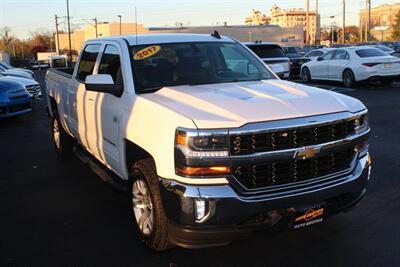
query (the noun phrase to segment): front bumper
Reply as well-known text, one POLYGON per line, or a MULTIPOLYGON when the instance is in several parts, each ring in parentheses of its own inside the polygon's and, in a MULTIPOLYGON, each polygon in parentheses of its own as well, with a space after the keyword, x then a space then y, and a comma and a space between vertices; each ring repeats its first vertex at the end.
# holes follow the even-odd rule
POLYGON ((237 239, 241 239, 253 234, 270 229, 279 229, 287 227, 294 220, 295 212, 319 205, 324 205, 326 212, 324 218, 355 206, 361 199, 365 195, 371 167, 368 154, 359 159, 352 173, 346 175, 338 183, 314 190, 297 194, 293 193, 284 196, 272 198, 267 195, 255 199, 242 196, 229 185, 211 186, 199 186, 187 185, 166 179, 160 178, 161 194, 166 214, 169 220, 169 237, 171 242, 178 246, 190 248, 198 248, 222 245, 237 239), (205 200, 208 204, 208 217, 206 221, 200 223, 195 220, 195 200, 205 200))
POLYGON ((16 101, 8 103, 5 105, 0 105, 0 118, 5 118, 19 115, 27 113, 32 111, 31 100, 30 98, 29 98, 22 101, 16 101))

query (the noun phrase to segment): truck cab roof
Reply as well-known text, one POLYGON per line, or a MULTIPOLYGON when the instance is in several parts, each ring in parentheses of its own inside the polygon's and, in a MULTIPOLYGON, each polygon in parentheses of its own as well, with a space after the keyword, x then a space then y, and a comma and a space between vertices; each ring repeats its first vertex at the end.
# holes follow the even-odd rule
POLYGON ((230 38, 225 36, 221 36, 221 38, 217 38, 209 34, 186 34, 180 33, 182 34, 146 34, 130 35, 113 37, 109 37, 89 40, 88 42, 99 41, 118 41, 122 40, 127 41, 129 45, 142 45, 150 44, 173 43, 198 42, 236 42, 230 38))

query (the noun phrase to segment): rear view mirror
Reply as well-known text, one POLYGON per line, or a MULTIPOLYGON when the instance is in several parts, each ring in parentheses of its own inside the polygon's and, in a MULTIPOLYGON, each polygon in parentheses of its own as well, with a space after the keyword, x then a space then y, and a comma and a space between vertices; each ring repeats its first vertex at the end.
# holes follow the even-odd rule
POLYGON ((99 92, 108 93, 119 97, 120 95, 121 97, 123 89, 122 85, 114 84, 113 78, 108 74, 99 74, 97 75, 88 75, 85 80, 85 86, 86 90, 91 91, 95 91, 99 92))
POLYGON ((322 58, 321 56, 317 58, 317 61, 322 61, 323 60, 323 56, 322 58))

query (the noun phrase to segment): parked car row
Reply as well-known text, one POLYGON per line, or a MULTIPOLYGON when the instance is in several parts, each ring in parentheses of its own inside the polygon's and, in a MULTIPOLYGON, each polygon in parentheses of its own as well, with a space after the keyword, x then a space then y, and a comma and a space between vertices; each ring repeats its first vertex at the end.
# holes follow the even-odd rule
POLYGON ((340 81, 349 87, 360 81, 379 81, 383 84, 387 85, 391 83, 400 76, 400 60, 395 56, 400 53, 400 47, 399 52, 382 44, 369 44, 366 46, 343 46, 335 48, 329 48, 321 46, 307 46, 302 48, 294 46, 290 46, 280 47, 279 45, 271 43, 256 42, 254 43, 245 43, 245 45, 261 58, 280 78, 286 79, 300 78, 305 82, 309 82, 313 80, 323 80, 340 81), (304 50, 309 52, 304 54, 304 50))
POLYGON ((20 83, 13 81, 6 77, 0 77, 0 118, 10 117, 23 114, 31 111, 31 96, 25 87, 20 83))
POLYGON ((356 83, 362 81, 366 81, 377 80, 386 85, 391 83, 400 76, 400 59, 390 55, 377 48, 370 46, 355 46, 353 47, 346 47, 321 51, 325 53, 316 59, 303 64, 301 68, 301 77, 304 82, 309 82, 313 80, 324 80, 339 81, 343 82, 345 86, 350 87, 356 83))
POLYGON ((4 62, 0 62, 0 77, 3 77, 3 81, 5 80, 18 83, 26 89, 29 93, 32 99, 37 99, 41 97, 42 96, 41 89, 39 83, 35 81, 33 77, 33 73, 31 70, 19 68, 15 68, 12 66, 4 62))

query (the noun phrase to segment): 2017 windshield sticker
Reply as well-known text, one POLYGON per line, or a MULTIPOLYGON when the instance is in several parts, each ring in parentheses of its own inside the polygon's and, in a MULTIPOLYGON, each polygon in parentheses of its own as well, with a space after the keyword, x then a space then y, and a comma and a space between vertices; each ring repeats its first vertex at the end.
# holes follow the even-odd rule
POLYGON ((134 60, 142 60, 152 56, 159 52, 161 49, 161 47, 157 45, 153 45, 142 49, 140 51, 136 52, 134 56, 134 60))

